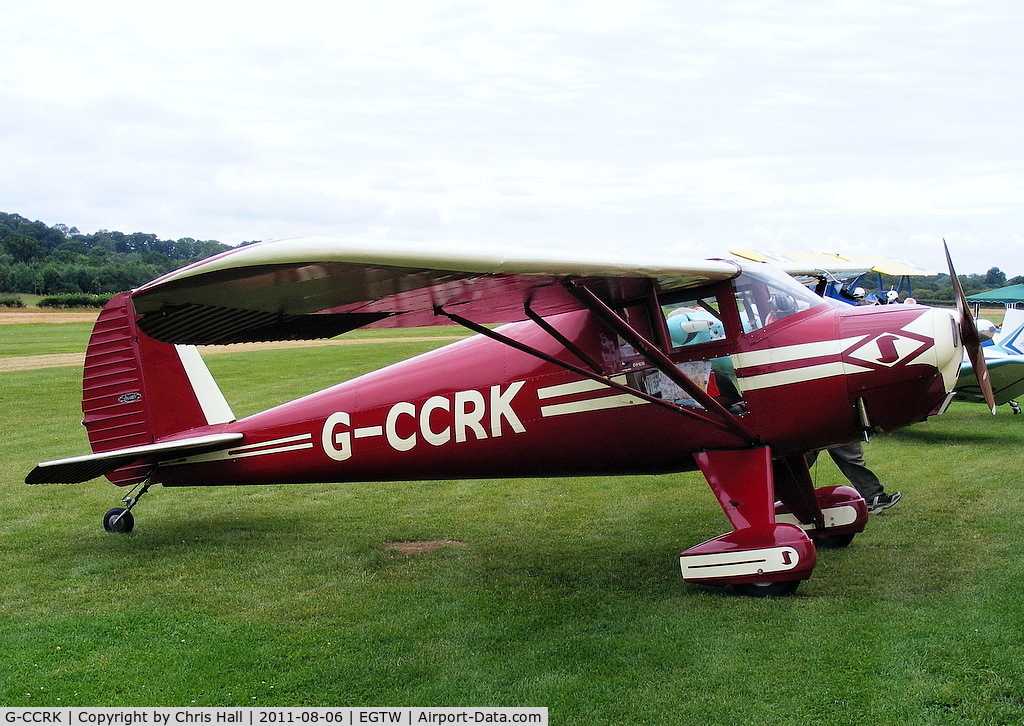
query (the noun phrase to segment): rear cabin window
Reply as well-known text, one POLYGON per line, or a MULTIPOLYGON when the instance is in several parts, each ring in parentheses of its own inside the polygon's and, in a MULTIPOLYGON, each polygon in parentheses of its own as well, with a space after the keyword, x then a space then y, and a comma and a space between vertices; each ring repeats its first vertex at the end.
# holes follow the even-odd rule
MULTIPOLYGON (((655 306, 647 304, 633 306, 619 311, 632 325, 643 331, 646 338, 659 347, 675 360, 677 368, 703 391, 717 397, 721 388, 735 389, 728 379, 734 376, 730 359, 721 355, 721 347, 714 344, 726 341, 726 326, 718 298, 713 295, 680 299, 677 295, 655 306)), ((627 342, 620 337, 618 341, 621 365, 620 370, 626 373, 630 384, 651 395, 671 401, 679 405, 696 407, 700 406, 684 389, 640 354, 627 342)))
POLYGON ((713 342, 726 339, 725 328, 716 297, 705 297, 697 299, 663 305, 661 309, 667 327, 670 345, 673 349, 713 342))

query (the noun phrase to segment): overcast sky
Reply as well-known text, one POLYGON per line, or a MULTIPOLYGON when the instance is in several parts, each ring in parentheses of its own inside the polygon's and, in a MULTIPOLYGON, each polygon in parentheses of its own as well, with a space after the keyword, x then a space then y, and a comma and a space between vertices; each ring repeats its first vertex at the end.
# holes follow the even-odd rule
POLYGON ((0 0, 5 33, 0 49, 0 210, 93 233, 100 229, 237 242, 313 234, 558 245, 574 249, 666 249, 706 258, 734 246, 774 250, 885 254, 944 271, 940 239, 948 241, 959 271, 1024 274, 1024 3, 970 0, 817 2, 668 0, 450 2, 427 0, 123 3, 0 0))

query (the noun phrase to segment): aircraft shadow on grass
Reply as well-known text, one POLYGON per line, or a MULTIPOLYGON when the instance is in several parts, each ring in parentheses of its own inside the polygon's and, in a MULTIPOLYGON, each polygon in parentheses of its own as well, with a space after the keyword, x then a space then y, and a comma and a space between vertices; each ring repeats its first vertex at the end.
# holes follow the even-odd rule
POLYGON ((975 431, 948 431, 932 430, 919 427, 900 431, 890 435, 895 439, 930 445, 941 444, 951 445, 956 444, 973 444, 993 446, 1019 446, 1022 438, 1018 435, 995 435, 981 428, 975 431))

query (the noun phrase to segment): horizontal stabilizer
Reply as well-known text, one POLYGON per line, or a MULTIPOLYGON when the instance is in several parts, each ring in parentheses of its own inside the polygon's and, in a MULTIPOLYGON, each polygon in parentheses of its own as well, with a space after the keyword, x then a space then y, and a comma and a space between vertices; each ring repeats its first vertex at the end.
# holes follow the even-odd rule
POLYGON ((40 463, 30 472, 25 481, 29 484, 56 483, 80 483, 103 475, 130 463, 143 459, 152 459, 156 461, 225 448, 243 438, 242 433, 222 433, 120 449, 40 463))

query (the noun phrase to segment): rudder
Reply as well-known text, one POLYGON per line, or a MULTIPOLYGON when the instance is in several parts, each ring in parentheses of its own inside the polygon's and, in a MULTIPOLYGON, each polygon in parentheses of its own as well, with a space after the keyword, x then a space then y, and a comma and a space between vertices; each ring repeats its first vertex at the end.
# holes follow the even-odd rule
MULTIPOLYGON (((172 345, 155 340, 138 330, 130 294, 124 293, 114 297, 100 313, 89 340, 83 373, 83 420, 93 452, 97 453, 152 444, 172 435, 234 420, 234 416, 194 347, 172 345)), ((137 462, 120 468, 105 475, 115 484, 128 487, 148 477, 152 465, 147 462, 137 462)))

